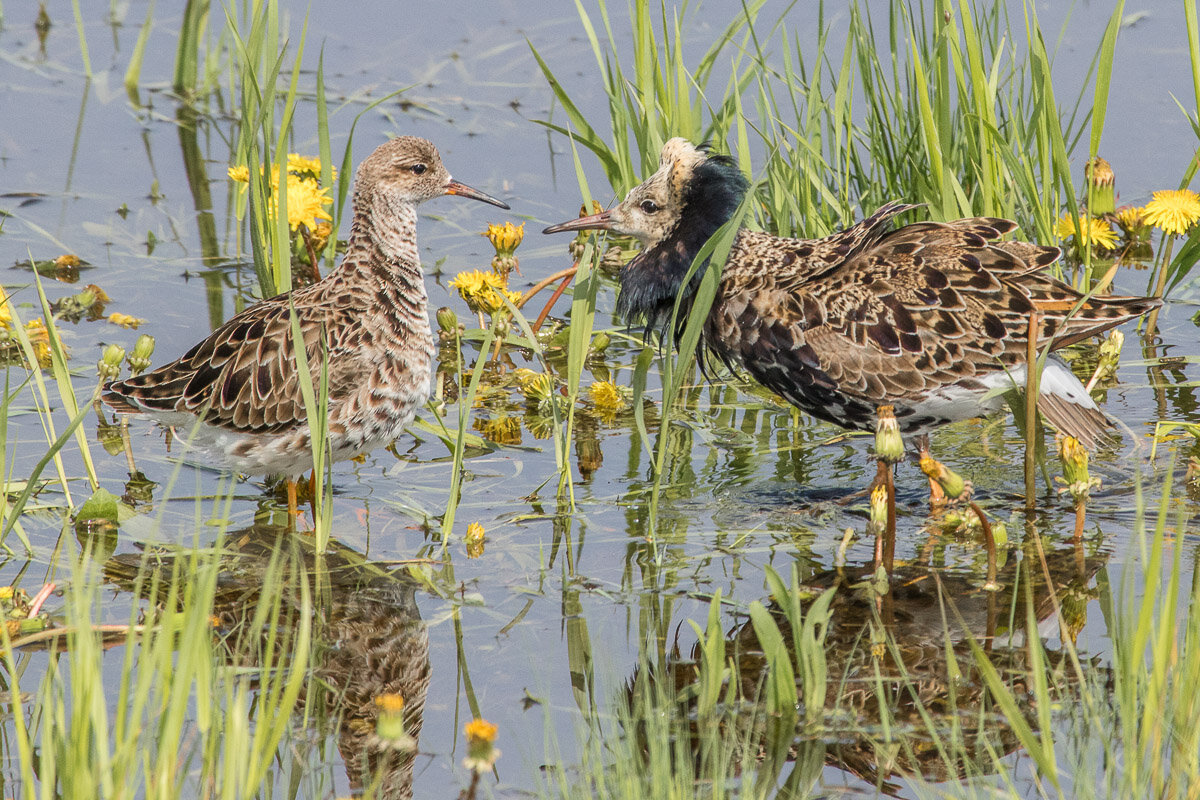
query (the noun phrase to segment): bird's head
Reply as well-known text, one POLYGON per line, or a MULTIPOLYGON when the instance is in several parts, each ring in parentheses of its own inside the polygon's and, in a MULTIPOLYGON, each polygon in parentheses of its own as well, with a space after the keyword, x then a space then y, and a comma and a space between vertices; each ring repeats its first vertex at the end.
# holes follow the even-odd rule
POLYGON ((704 244, 736 211, 750 184, 729 156, 712 154, 682 138, 672 138, 662 147, 659 169, 641 184, 631 190, 622 202, 606 211, 548 227, 543 233, 584 230, 605 230, 637 238, 643 245, 642 252, 623 268, 620 277, 622 291, 618 301, 618 310, 630 320, 639 319, 650 325, 660 324, 663 311, 671 305, 694 258, 704 244))
POLYGON ((410 136, 400 136, 385 142, 361 163, 356 174, 356 184, 360 191, 368 191, 377 197, 385 198, 389 203, 414 205, 435 197, 449 194, 478 200, 507 209, 507 204, 480 191, 452 179, 443 163, 435 146, 426 139, 410 136))

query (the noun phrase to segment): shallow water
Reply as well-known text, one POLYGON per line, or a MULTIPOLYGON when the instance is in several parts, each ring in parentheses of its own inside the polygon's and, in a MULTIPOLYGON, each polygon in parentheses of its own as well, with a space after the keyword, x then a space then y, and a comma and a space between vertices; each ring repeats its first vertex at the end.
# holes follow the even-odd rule
MULTIPOLYGON (((739 609, 766 596, 764 565, 810 579, 829 570, 845 527, 863 530, 865 505, 838 503, 875 474, 867 439, 794 414, 782 405, 725 385, 696 388, 696 409, 672 428, 670 481, 659 503, 658 540, 648 543, 650 463, 627 415, 611 424, 582 415, 573 452, 575 511, 558 506, 553 445, 524 429, 520 444, 469 457, 450 555, 461 604, 424 591, 393 606, 428 623, 429 685, 412 792, 450 797, 460 789, 461 725, 469 716, 461 680, 465 668, 483 715, 500 726, 499 789, 512 792, 536 787, 547 725, 567 765, 576 762, 579 705, 605 705, 624 688, 645 642, 690 647, 689 619, 702 621, 715 590, 734 601, 726 629, 745 622, 739 609), (486 553, 468 560, 461 539, 469 521, 487 528, 486 553), (579 675, 581 651, 590 657, 590 673, 579 675), (524 709, 526 691, 540 702, 524 709)), ((52 27, 42 49, 33 30, 33 10, 7 8, 0 36, 0 103, 6 110, 0 142, 1 265, 75 252, 91 265, 79 282, 100 284, 113 300, 108 308, 146 319, 137 333, 99 321, 63 326, 81 391, 89 391, 103 343, 131 345, 141 331, 157 336, 156 364, 170 359, 249 301, 255 280, 231 207, 229 123, 216 102, 194 123, 206 179, 189 184, 176 103, 167 95, 179 19, 160 5, 143 74, 142 109, 131 106, 120 83, 146 5, 117 4, 115 24, 97 7, 83 25, 94 78, 86 81, 69 3, 50 4, 52 27), (202 182, 211 189, 211 208, 199 207, 195 187, 202 182)), ((323 42, 330 97, 346 103, 330 117, 334 153, 340 153, 355 113, 377 96, 409 86, 403 95, 361 118, 355 136, 355 162, 391 134, 417 134, 434 140, 454 177, 509 201, 512 213, 446 197, 423 205, 419 236, 433 305, 468 310, 445 285, 459 270, 486 267, 491 247, 478 233, 489 222, 528 220, 518 288, 569 265, 565 237, 540 237, 535 231, 575 214, 580 195, 568 146, 531 120, 561 117, 524 40, 528 38, 596 120, 605 108, 596 66, 569 6, 449 2, 421 10, 419 24, 384 4, 349 14, 337 3, 310 10, 308 53, 323 42)), ((1168 372, 1142 362, 1139 338, 1129 330, 1119 379, 1103 407, 1130 428, 1117 450, 1096 456, 1092 468, 1105 481, 1089 507, 1087 575, 1105 565, 1118 577, 1139 558, 1133 532, 1136 486, 1159 486, 1166 461, 1148 461, 1148 436, 1157 420, 1197 420, 1196 284, 1182 287, 1160 319, 1161 353, 1189 358, 1168 372)), ((1192 96, 1177 4, 1158 0, 1129 11, 1148 14, 1122 32, 1102 153, 1115 166, 1122 202, 1142 203, 1154 189, 1174 187, 1195 147, 1194 135, 1172 99, 1192 96)), ((395 450, 335 466, 334 537, 343 547, 386 561, 433 555, 438 538, 423 526, 447 507, 450 463, 440 441, 404 438, 395 450)), ((175 463, 154 426, 140 421, 132 429, 140 469, 158 483, 153 511, 123 523, 115 555, 135 556, 147 542, 211 543, 219 531, 212 498, 223 486, 221 473, 186 465, 168 489, 175 463)), ((999 518, 1020 507, 1022 443, 1008 417, 952 425, 934 437, 934 452, 975 483, 980 501, 999 518)), ((973 597, 983 556, 977 543, 924 533, 924 479, 912 466, 901 467, 899 558, 942 566, 973 597)), ((1076 9, 1056 61, 1056 89, 1074 98, 1109 11, 1087 6, 1076 9)), ((597 327, 614 332, 614 343, 593 370, 628 386, 639 348, 611 315, 615 286, 602 287, 597 327)), ((27 473, 46 445, 35 417, 10 414, 7 462, 16 476, 27 473)), ((1037 524, 1052 551, 1068 548, 1073 520, 1067 501, 1048 496, 1037 524)), ((42 580, 62 522, 50 511, 23 519, 37 549, 31 572, 42 580)), ((739 4, 710 3, 689 16, 688 39, 700 52, 739 4)), ((254 480, 239 486, 228 525, 240 530, 252 525, 265 494, 254 480)), ((1106 654, 1106 623, 1093 602, 1078 643, 1085 653, 1106 654)), ((92 446, 105 487, 120 495, 126 476, 125 459, 92 446)), ((316 153, 315 112, 302 104, 292 151, 316 153)), ((873 788, 875 781, 832 766, 822 776, 828 787, 873 788)), ((96 613, 103 621, 126 622, 131 597, 121 592, 96 613)), ((597 164, 583 156, 591 190, 606 201, 612 195, 597 164)), ((870 563, 874 543, 860 536, 845 553, 849 564, 870 563)), ((1145 273, 1121 270, 1118 292, 1144 292, 1145 273)), ((0 582, 15 582, 31 565, 16 557, 0 568, 0 582)), ((1047 36, 1057 35, 1064 8, 1039 8, 1047 36)), ((349 784, 331 752, 330 790, 345 795, 349 784)), ((810 36, 804 3, 788 15, 802 42, 810 36)), ((13 268, 3 277, 6 290, 29 286, 29 272, 13 268)), ((1195 558, 1194 522, 1176 540, 1195 558)), ((50 283, 52 299, 78 289, 50 283)), ((71 455, 65 471, 81 476, 82 465, 71 455)))

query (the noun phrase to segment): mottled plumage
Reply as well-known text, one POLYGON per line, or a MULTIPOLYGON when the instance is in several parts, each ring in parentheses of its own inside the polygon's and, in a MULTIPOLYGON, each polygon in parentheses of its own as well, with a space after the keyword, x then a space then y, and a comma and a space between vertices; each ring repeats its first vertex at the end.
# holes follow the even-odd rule
MULTIPOLYGON (((1154 298, 1097 296, 1081 304, 1082 295, 1044 271, 1061 256, 1057 248, 999 239, 1017 226, 1009 220, 980 217, 944 223, 919 222, 893 229, 891 219, 915 206, 891 203, 844 231, 816 240, 783 238, 743 228, 737 235, 704 328, 703 344, 731 367, 737 367, 813 416, 850 428, 873 429, 878 405, 893 404, 902 432, 922 435, 938 425, 994 411, 1002 403, 997 390, 1024 385, 1029 318, 1035 309, 1040 315, 1037 346, 1063 347, 1145 313, 1159 304, 1154 298)), ((672 139, 663 147, 659 170, 609 211, 546 228, 546 232, 601 228, 640 238, 644 249, 622 269, 618 310, 629 319, 656 328, 666 323, 686 272, 700 248, 737 209, 749 184, 729 157, 711 155, 682 139, 672 139)), ((1109 423, 1065 364, 1051 357, 1043 373, 1039 405, 1049 422, 1093 448, 1109 423)))
POLYGON ((417 204, 450 193, 508 207, 503 203, 451 179, 432 143, 415 137, 399 137, 380 146, 357 168, 354 198, 354 216, 344 260, 336 270, 312 285, 266 299, 238 314, 173 362, 145 374, 106 385, 103 400, 120 413, 145 413, 189 436, 223 465, 243 473, 297 476, 311 467, 310 435, 296 362, 290 311, 294 307, 314 382, 318 386, 323 366, 327 364, 329 389, 328 423, 334 459, 350 458, 394 441, 429 395, 434 344, 427 314, 427 296, 416 243, 417 204))

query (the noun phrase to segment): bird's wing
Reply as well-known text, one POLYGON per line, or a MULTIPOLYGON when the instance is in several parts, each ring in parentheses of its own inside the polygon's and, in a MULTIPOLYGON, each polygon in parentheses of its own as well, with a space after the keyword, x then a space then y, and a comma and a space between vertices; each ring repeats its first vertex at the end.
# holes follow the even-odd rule
POLYGON ((760 235, 747 237, 736 265, 725 273, 709 343, 725 342, 723 356, 744 366, 759 380, 777 391, 800 382, 848 394, 868 403, 919 397, 935 386, 970 382, 977 376, 1023 363, 1030 315, 1035 308, 1042 314, 1038 340, 1060 346, 1112 326, 1147 310, 1140 298, 1092 299, 1070 314, 1082 295, 1043 272, 1061 254, 1057 248, 995 241, 1016 226, 1008 220, 975 217, 949 223, 921 222, 888 232, 887 221, 899 211, 890 205, 850 230, 822 240, 780 240, 760 235))
MULTIPOLYGON (((119 410, 185 412, 200 416, 209 424, 240 432, 269 433, 285 430, 307 420, 296 364, 288 293, 258 303, 232 318, 175 361, 150 372, 108 385, 105 400, 119 410)), ((338 379, 337 373, 345 372, 357 356, 346 342, 322 339, 337 336, 346 327, 335 322, 334 315, 350 313, 331 302, 322 302, 319 296, 294 304, 314 385, 319 387, 322 365, 329 356, 331 401, 349 389, 350 382, 338 379)))

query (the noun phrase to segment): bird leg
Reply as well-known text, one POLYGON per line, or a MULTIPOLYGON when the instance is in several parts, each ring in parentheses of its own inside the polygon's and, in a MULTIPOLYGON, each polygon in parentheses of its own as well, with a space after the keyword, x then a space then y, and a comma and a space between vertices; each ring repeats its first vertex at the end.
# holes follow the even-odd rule
POLYGON ((310 474, 308 481, 308 487, 310 502, 310 506, 313 518, 313 525, 316 526, 318 518, 317 507, 316 474, 314 469, 310 474))
POLYGON ((120 434, 131 478, 138 473, 132 449, 131 437, 129 427, 129 421, 127 415, 121 415, 120 422, 120 434))
POLYGON ((289 476, 286 481, 287 501, 287 506, 290 524, 294 522, 298 515, 297 490, 297 484, 296 480, 289 476))

